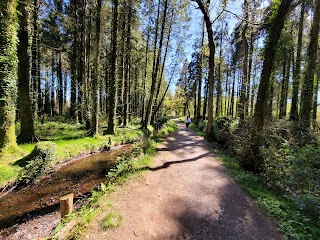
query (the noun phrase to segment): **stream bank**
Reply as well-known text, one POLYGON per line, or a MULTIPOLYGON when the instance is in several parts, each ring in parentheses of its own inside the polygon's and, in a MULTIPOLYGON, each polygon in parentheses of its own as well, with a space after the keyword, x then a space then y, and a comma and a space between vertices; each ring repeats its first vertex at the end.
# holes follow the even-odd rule
MULTIPOLYGON (((108 152, 104 152, 81 158, 63 165, 56 171, 49 175, 42 177, 37 183, 21 189, 15 189, 1 198, 0 203, 1 208, 0 215, 0 239, 9 239, 8 236, 16 231, 17 225, 22 225, 28 221, 36 221, 42 218, 41 216, 47 215, 51 218, 51 221, 55 227, 60 217, 59 212, 59 198, 68 193, 73 192, 75 197, 76 207, 81 205, 81 201, 97 186, 102 182, 106 181, 106 173, 115 165, 117 157, 131 150, 131 145, 121 145, 108 152)), ((22 239, 28 239, 25 234, 22 239)), ((51 227, 45 226, 46 231, 51 227)), ((39 222, 45 223, 44 219, 39 222)), ((12 239, 21 239, 21 238, 9 238, 12 239)))

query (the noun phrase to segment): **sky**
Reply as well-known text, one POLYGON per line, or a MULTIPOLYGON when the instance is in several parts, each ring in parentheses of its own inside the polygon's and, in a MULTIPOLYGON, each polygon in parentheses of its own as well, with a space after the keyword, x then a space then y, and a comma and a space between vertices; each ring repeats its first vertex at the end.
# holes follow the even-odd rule
MULTIPOLYGON (((197 4, 194 2, 190 2, 190 14, 191 12, 190 18, 189 27, 186 38, 184 40, 184 49, 186 57, 191 62, 191 56, 194 51, 193 46, 197 39, 201 38, 202 32, 202 14, 201 10, 197 8, 197 4)), ((241 7, 242 1, 235 1, 227 5, 227 10, 231 11, 240 16, 242 11, 241 7)), ((229 26, 229 33, 232 32, 236 24, 239 20, 229 14, 226 16, 229 26)), ((217 15, 217 10, 218 6, 213 4, 212 1, 210 13, 211 15, 211 19, 214 19, 217 15)), ((179 71, 176 71, 174 80, 170 87, 170 92, 173 93, 176 87, 176 82, 179 77, 179 71)), ((168 62, 173 61, 170 58, 168 62)))

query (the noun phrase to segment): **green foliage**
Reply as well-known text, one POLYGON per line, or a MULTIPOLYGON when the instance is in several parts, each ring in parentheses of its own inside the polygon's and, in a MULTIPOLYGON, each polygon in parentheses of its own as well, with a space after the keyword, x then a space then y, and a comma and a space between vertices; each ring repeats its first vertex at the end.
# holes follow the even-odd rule
POLYGON ((102 221, 102 225, 103 229, 111 228, 115 228, 121 225, 123 218, 122 216, 117 214, 113 212, 111 212, 106 215, 106 216, 102 221))
POLYGON ((315 207, 313 200, 309 199, 310 200, 308 205, 304 205, 307 201, 300 202, 301 205, 297 204, 297 199, 288 196, 284 196, 278 192, 274 190, 272 186, 266 187, 264 179, 262 175, 258 175, 248 172, 244 172, 239 165, 237 160, 223 155, 219 154, 223 164, 227 167, 234 178, 241 186, 257 203, 262 210, 269 216, 276 219, 279 230, 289 239, 294 239, 298 240, 305 239, 315 239, 320 234, 319 219, 315 219, 319 216, 319 208, 317 215, 314 215, 315 218, 310 218, 310 213, 306 214, 304 207, 315 207))
POLYGON ((34 149, 29 156, 28 156, 16 163, 23 166, 23 168, 20 172, 18 178, 18 182, 22 184, 29 184, 33 182, 39 177, 41 176, 50 168, 56 152, 56 144, 52 142, 41 142, 37 143, 34 149))
POLYGON ((214 130, 217 142, 228 135, 228 140, 226 144, 218 145, 227 153, 235 158, 221 156, 221 158, 232 174, 237 182, 256 200, 260 207, 264 211, 270 216, 277 220, 278 228, 290 239, 314 239, 320 235, 320 223, 319 218, 320 214, 320 163, 320 150, 319 127, 315 124, 313 130, 308 132, 302 131, 299 125, 282 120, 277 122, 269 123, 261 133, 262 145, 261 150, 265 165, 265 171, 260 175, 256 175, 248 172, 244 172, 240 166, 245 159, 245 155, 250 149, 250 142, 253 123, 251 118, 247 118, 241 124, 236 121, 229 122, 225 120, 216 119, 214 122, 214 130))

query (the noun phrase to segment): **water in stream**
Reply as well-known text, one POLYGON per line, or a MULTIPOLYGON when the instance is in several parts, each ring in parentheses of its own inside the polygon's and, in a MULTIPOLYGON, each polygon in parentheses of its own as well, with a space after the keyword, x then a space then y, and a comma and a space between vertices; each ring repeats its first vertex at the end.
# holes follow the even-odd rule
POLYGON ((48 212, 52 209, 58 207, 59 199, 62 196, 73 191, 75 197, 79 197, 86 193, 90 192, 95 186, 99 186, 101 182, 105 181, 107 172, 114 164, 117 156, 121 155, 131 149, 130 145, 126 145, 109 152, 104 152, 79 159, 63 166, 53 173, 47 176, 43 177, 40 181, 35 184, 22 189, 14 190, 1 198, 0 199, 0 229, 10 226, 21 220, 22 215, 25 218, 33 214, 40 214, 41 212, 48 212))

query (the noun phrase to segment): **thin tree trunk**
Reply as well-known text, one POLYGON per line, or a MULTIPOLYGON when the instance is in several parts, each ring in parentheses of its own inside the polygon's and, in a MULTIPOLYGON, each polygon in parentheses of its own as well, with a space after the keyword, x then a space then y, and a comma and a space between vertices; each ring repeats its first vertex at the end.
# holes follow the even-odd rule
POLYGON ((302 39, 304 28, 304 18, 306 2, 302 0, 302 2, 299 25, 298 42, 297 46, 296 61, 295 67, 293 73, 293 82, 292 99, 290 115, 290 120, 298 120, 299 116, 298 113, 298 99, 301 75, 301 64, 302 56, 301 58, 302 44, 302 39))
POLYGON ((249 115, 250 112, 250 116, 251 115, 252 103, 252 99, 253 97, 251 88, 253 88, 251 85, 251 75, 253 59, 253 51, 254 49, 253 36, 251 31, 250 38, 250 44, 248 57, 249 59, 248 67, 248 71, 247 82, 248 82, 247 87, 246 106, 246 110, 245 114, 248 115, 249 115), (250 104, 251 102, 251 106, 250 104))
POLYGON ((205 83, 204 94, 204 98, 203 113, 203 120, 207 119, 206 118, 207 109, 208 97, 208 81, 206 78, 205 83))
POLYGON ((99 67, 100 61, 99 63, 100 53, 99 45, 100 41, 101 23, 100 17, 101 13, 101 1, 103 0, 97 0, 96 24, 95 38, 94 43, 95 47, 94 60, 93 79, 92 86, 93 84, 92 97, 92 105, 93 103, 91 118, 92 116, 91 127, 91 134, 93 135, 98 134, 99 116, 99 96, 98 98, 99 92, 99 67))
POLYGON ((129 98, 129 94, 130 88, 129 90, 131 63, 131 31, 132 11, 133 11, 132 6, 132 0, 129 1, 128 12, 127 22, 126 39, 126 52, 125 59, 124 84, 124 92, 123 119, 123 126, 126 126, 128 123, 128 109, 129 103, 128 105, 129 98))
POLYGON ((288 88, 289 80, 289 76, 287 73, 288 70, 290 70, 290 60, 288 59, 289 57, 287 51, 287 49, 286 48, 284 52, 283 67, 283 76, 281 84, 281 91, 280 104, 279 119, 285 118, 286 117, 287 103, 288 88), (289 63, 289 64, 287 63, 288 61, 289 63))
POLYGON ((117 97, 117 90, 116 71, 117 49, 117 40, 118 18, 118 0, 112 0, 113 5, 112 20, 112 30, 111 49, 112 47, 111 56, 111 62, 110 77, 109 88, 110 86, 109 97, 108 102, 109 106, 108 123, 108 127, 106 133, 109 134, 114 134, 115 123, 114 122, 116 113, 117 97))
POLYGON ((141 123, 145 122, 144 121, 145 110, 146 96, 146 79, 147 75, 148 57, 149 46, 150 34, 150 28, 148 28, 147 33, 147 38, 145 54, 145 63, 144 70, 143 85, 142 102, 141 120, 141 123))
POLYGON ((199 123, 201 116, 201 100, 202 82, 202 71, 203 59, 203 55, 202 51, 203 51, 204 42, 205 24, 203 20, 202 23, 202 34, 200 51, 199 52, 199 56, 197 69, 198 75, 197 74, 198 86, 198 104, 196 122, 195 120, 197 127, 199 123))
POLYGON ((221 116, 221 112, 222 100, 221 101, 222 95, 222 91, 221 87, 222 79, 221 69, 222 55, 222 40, 223 34, 222 36, 223 29, 223 25, 221 30, 220 37, 220 43, 219 60, 218 69, 217 86, 217 91, 216 114, 217 117, 221 116))
POLYGON ((78 50, 77 52, 78 40, 78 34, 77 21, 78 23, 77 16, 77 0, 72 0, 73 13, 73 17, 75 22, 75 24, 73 32, 73 41, 72 45, 71 62, 71 87, 70 108, 70 117, 77 122, 78 122, 77 106, 77 84, 78 80, 77 67, 78 50))
MULTIPOLYGON (((150 121, 151 110, 152 108, 153 100, 155 89, 157 77, 157 74, 159 66, 159 58, 155 55, 157 55, 157 49, 158 33, 159 21, 160 9, 160 5, 161 1, 159 0, 158 3, 158 7, 156 24, 155 29, 155 36, 153 58, 153 64, 152 79, 150 91, 149 99, 143 124, 142 123, 142 128, 146 129, 150 121)), ((160 52, 161 54, 160 43, 159 46, 158 53, 160 52)), ((161 45, 163 40, 160 36, 160 39, 161 45)), ((166 4, 168 1, 169 0, 165 0, 166 4)))
MULTIPOLYGON (((158 99, 161 87, 162 80, 165 66, 167 55, 169 47, 170 38, 171 34, 172 20, 174 19, 171 19, 168 31, 168 39, 167 39, 165 51, 162 63, 162 66, 160 72, 160 78, 159 76, 157 87, 155 99, 155 105, 157 106, 158 99)), ((152 114, 151 119, 151 123, 153 122, 156 116, 157 112, 156 109, 158 108, 155 108, 152 114)), ((173 17, 173 14, 172 15, 173 17)))
POLYGON ((34 119, 37 119, 38 107, 38 86, 39 76, 37 75, 38 63, 38 55, 37 51, 38 49, 37 45, 38 43, 37 39, 39 38, 38 30, 38 26, 39 8, 38 0, 34 0, 33 3, 34 7, 33 12, 33 32, 31 50, 31 82, 33 86, 32 93, 32 107, 34 119))
POLYGON ((248 70, 248 53, 249 51, 247 37, 246 37, 248 25, 247 23, 248 19, 248 4, 247 0, 244 0, 244 26, 242 30, 242 39, 244 47, 244 48, 243 71, 241 84, 240 97, 240 103, 238 109, 238 113, 241 120, 244 120, 247 107, 246 105, 247 101, 246 98, 247 98, 248 70))
POLYGON ((214 75, 215 61, 214 57, 215 53, 215 44, 213 36, 212 23, 210 19, 210 11, 209 13, 210 0, 208 0, 205 5, 201 0, 196 0, 200 9, 203 14, 206 25, 207 33, 209 48, 210 55, 209 56, 209 66, 208 87, 208 126, 206 132, 206 137, 210 139, 212 137, 213 133, 213 99, 214 79, 214 75))
POLYGON ((317 68, 316 77, 314 93, 313 111, 313 116, 312 114, 313 119, 317 120, 317 116, 318 100, 318 95, 320 79, 320 58, 318 55, 318 64, 317 68))
POLYGON ((50 90, 51 88, 50 94, 51 112, 51 116, 54 116, 55 114, 55 96, 54 92, 55 86, 54 74, 55 70, 55 52, 53 49, 51 52, 52 56, 50 57, 52 57, 51 68, 51 85, 50 90))
POLYGON ((57 70, 58 84, 59 88, 58 89, 58 97, 59 111, 59 115, 62 115, 63 113, 63 84, 62 67, 62 62, 61 51, 59 51, 58 54, 58 66, 57 70))
POLYGON ((311 123, 311 113, 313 100, 314 84, 314 77, 316 69, 317 57, 317 53, 319 34, 320 7, 320 1, 314 1, 314 10, 313 19, 310 36, 310 40, 308 50, 308 55, 306 73, 304 79, 303 88, 301 98, 301 120, 304 128, 306 129, 310 127, 311 123))
POLYGON ((18 55, 19 62, 18 67, 18 84, 19 104, 21 131, 18 140, 21 143, 25 143, 34 141, 34 131, 33 118, 31 109, 30 90, 30 63, 28 51, 29 44, 28 27, 28 13, 26 9, 26 2, 19 2, 18 9, 20 13, 19 18, 19 23, 20 27, 18 37, 19 35, 19 42, 17 51, 18 55))

